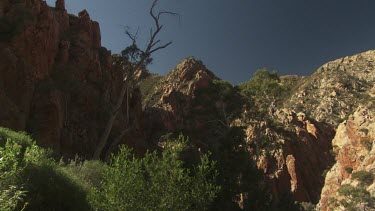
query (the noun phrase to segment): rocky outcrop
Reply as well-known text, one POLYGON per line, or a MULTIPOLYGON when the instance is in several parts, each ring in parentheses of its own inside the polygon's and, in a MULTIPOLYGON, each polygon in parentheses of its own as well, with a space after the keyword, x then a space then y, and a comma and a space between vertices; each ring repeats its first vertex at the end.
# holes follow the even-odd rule
MULTIPOLYGON (((84 157, 91 157, 99 136, 107 120, 109 107, 114 103, 120 88, 124 71, 117 62, 112 62, 111 53, 101 46, 101 37, 98 23, 91 20, 87 11, 80 12, 78 17, 68 14, 65 8, 64 0, 56 0, 56 8, 50 8, 45 1, 40 0, 30 1, 23 0, 19 1, 1 1, 0 12, 1 29, 0 40, 0 126, 26 131, 33 135, 41 145, 52 148, 56 152, 70 158, 78 154, 84 157)), ((135 91, 131 98, 132 122, 138 122, 138 126, 133 128, 139 128, 142 120, 136 121, 141 115, 140 95, 135 91)), ((127 109, 124 105, 112 131, 113 137, 130 125, 125 125, 124 114, 127 109)))
MULTIPOLYGON (((339 125, 336 135, 332 142, 335 154, 336 154, 336 164, 331 168, 327 174, 321 196, 320 203, 318 207, 322 210, 336 210, 329 202, 333 199, 341 199, 338 193, 340 187, 345 184, 349 184, 353 186, 359 186, 358 182, 352 178, 352 175, 361 171, 373 173, 375 170, 375 149, 374 145, 375 135, 375 108, 373 103, 365 106, 361 106, 345 121, 339 125)), ((364 187, 374 196, 375 192, 374 187, 374 182, 369 183, 364 187)))
MULTIPOLYGON (((306 77, 292 76, 281 76, 279 84, 290 93, 285 93, 286 98, 277 103, 261 118, 245 110, 239 124, 246 127, 246 133, 249 150, 257 164, 259 169, 263 170, 271 187, 272 193, 275 201, 282 200, 290 196, 294 201, 315 203, 319 201, 326 173, 334 163, 334 151, 342 147, 339 140, 348 142, 344 140, 353 140, 353 137, 343 138, 341 134, 356 134, 352 131, 342 133, 342 125, 337 129, 338 125, 352 113, 358 104, 371 105, 374 100, 374 88, 375 76, 374 71, 375 51, 369 51, 357 55, 336 60, 323 65, 318 71, 311 76, 306 77), (336 138, 332 142, 337 128, 336 138)), ((342 183, 347 185, 349 176, 345 169, 354 169, 353 172, 365 170, 372 171, 369 167, 356 169, 353 165, 345 164, 347 166, 341 166, 339 172, 333 179, 330 173, 326 179, 337 187, 330 186, 323 190, 321 202, 324 209, 326 209, 328 198, 335 194, 342 183)), ((356 161, 363 165, 362 159, 368 159, 371 163, 373 158, 370 154, 364 155, 359 152, 367 153, 362 142, 362 150, 358 148, 360 141, 356 141, 356 145, 349 150, 344 147, 339 155, 342 162, 356 161)), ((372 143, 372 139, 362 134, 374 129, 362 128, 359 127, 353 131, 361 131, 363 140, 371 141, 365 144, 368 148, 372 143)), ((366 117, 361 119, 362 124, 371 114, 362 112, 366 117)), ((351 121, 350 117, 346 125, 351 121)))
POLYGON ((171 72, 162 77, 154 76, 150 78, 143 80, 140 85, 144 96, 144 107, 146 119, 146 133, 151 140, 157 141, 158 137, 164 134, 183 130, 187 131, 195 129, 204 130, 207 126, 208 122, 204 119, 204 115, 200 118, 192 114, 199 110, 206 109, 196 102, 196 93, 208 87, 216 77, 199 61, 193 58, 187 58, 176 66, 171 72), (152 86, 152 89, 147 89, 147 86, 152 86))
POLYGON ((246 133, 249 153, 251 153, 259 168, 265 173, 267 182, 271 186, 272 194, 276 203, 289 197, 294 201, 318 203, 320 192, 324 182, 323 172, 333 165, 333 158, 329 152, 331 148, 331 141, 334 135, 334 129, 325 124, 306 117, 302 112, 297 114, 287 109, 282 109, 275 112, 273 118, 266 121, 252 120, 248 121, 243 125, 247 126, 246 133))
POLYGON ((309 111, 311 116, 317 120, 326 122, 336 127, 352 113, 359 103, 363 103, 370 102, 374 100, 372 93, 373 85, 375 82, 375 51, 368 51, 363 53, 346 57, 329 62, 321 67, 312 75, 303 79, 304 81, 298 84, 295 92, 289 99, 285 101, 286 106, 297 111, 309 111))

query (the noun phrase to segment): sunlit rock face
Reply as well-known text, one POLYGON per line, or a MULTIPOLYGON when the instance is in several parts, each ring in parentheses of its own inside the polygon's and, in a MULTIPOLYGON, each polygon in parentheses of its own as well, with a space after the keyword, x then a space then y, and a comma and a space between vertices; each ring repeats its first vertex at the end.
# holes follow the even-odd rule
POLYGON ((312 75, 304 78, 290 98, 287 106, 297 111, 309 111, 311 116, 318 121, 323 121, 336 127, 354 111, 360 103, 370 102, 374 95, 375 73, 375 51, 369 51, 355 55, 342 58, 325 64, 321 67, 312 75))
MULTIPOLYGON (((242 118, 240 125, 246 126, 247 141, 251 143, 249 152, 253 155, 258 164, 258 168, 263 169, 269 180, 274 198, 279 199, 286 195, 296 201, 317 203, 320 199, 326 173, 334 163, 334 153, 338 140, 346 140, 337 138, 332 142, 336 132, 340 132, 339 124, 344 121, 361 105, 369 105, 374 101, 375 67, 375 51, 370 51, 329 62, 321 67, 313 75, 304 77, 292 76, 284 76, 280 78, 280 84, 287 84, 291 86, 290 96, 285 99, 275 108, 268 108, 267 120, 259 120, 242 118), (269 146, 264 147, 264 137, 268 138, 269 146)), ((345 152, 340 156, 344 159, 349 159, 350 152, 345 152)))
MULTIPOLYGON (((157 141, 158 136, 170 132, 174 132, 184 130, 189 131, 196 130, 201 131, 201 139, 206 130, 208 132, 209 122, 208 114, 204 114, 205 108, 203 103, 198 101, 196 96, 198 92, 207 88, 212 84, 213 80, 218 78, 214 74, 205 67, 202 62, 192 58, 187 58, 181 62, 172 70, 164 76, 152 75, 145 79, 141 83, 141 88, 143 91, 143 103, 146 119, 146 129, 145 133, 153 140, 157 141), (196 115, 197 111, 203 114, 203 115, 196 115), (153 87, 148 89, 146 87, 153 87)), ((211 96, 206 96, 207 100, 211 100, 211 96)), ((217 102, 211 102, 214 104, 217 102)))
MULTIPOLYGON (((355 112, 347 120, 340 124, 337 130, 336 135, 332 142, 333 148, 336 155, 336 163, 327 174, 321 196, 319 207, 322 210, 331 210, 340 209, 332 206, 329 202, 333 199, 341 200, 342 198, 337 194, 340 187, 345 184, 349 184, 356 187, 359 183, 351 177, 356 172, 363 171, 370 172, 374 172, 375 168, 375 147, 373 147, 375 136, 375 108, 373 102, 372 104, 359 106, 355 112)), ((374 182, 370 184, 366 184, 366 188, 372 195, 374 192, 374 182)))
POLYGON ((329 152, 331 148, 331 141, 335 133, 332 127, 326 124, 307 117, 302 113, 296 113, 288 109, 277 109, 272 117, 272 122, 268 121, 242 121, 240 124, 247 126, 246 133, 246 140, 249 145, 249 152, 257 163, 258 168, 265 173, 267 182, 270 186, 275 202, 280 201, 288 197, 292 200, 300 202, 307 202, 318 203, 322 186, 323 188, 324 181, 323 172, 332 166, 334 161, 332 156, 329 152))

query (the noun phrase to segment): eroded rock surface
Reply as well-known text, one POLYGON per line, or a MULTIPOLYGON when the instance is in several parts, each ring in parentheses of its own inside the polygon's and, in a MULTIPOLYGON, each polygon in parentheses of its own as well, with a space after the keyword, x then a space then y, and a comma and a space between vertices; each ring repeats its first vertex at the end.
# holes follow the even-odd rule
POLYGON ((253 156, 259 168, 263 170, 271 187, 273 197, 277 201, 290 197, 296 201, 318 203, 321 189, 323 187, 324 181, 323 172, 332 166, 334 161, 333 156, 329 154, 331 147, 331 141, 335 133, 332 127, 324 123, 308 118, 302 113, 296 113, 287 109, 282 109, 275 112, 272 121, 256 121, 252 120, 244 122, 247 127, 246 131, 247 141, 249 145, 249 151, 253 156))
POLYGON ((318 121, 323 121, 330 124, 335 127, 348 117, 357 107, 361 103, 374 101, 373 92, 375 81, 375 51, 373 50, 351 56, 345 57, 325 64, 321 67, 312 75, 303 79, 289 100, 286 101, 287 106, 297 111, 307 111, 311 112, 311 116, 318 121))
MULTIPOLYGON (((373 173, 375 170, 375 147, 373 147, 375 139, 375 108, 373 102, 369 105, 362 105, 345 121, 339 125, 336 135, 332 142, 336 156, 336 163, 327 174, 321 196, 319 207, 322 210, 335 210, 335 208, 328 202, 333 199, 340 199, 338 191, 341 186, 345 184, 349 184, 355 186, 359 183, 351 177, 355 172, 364 171, 373 173)), ((366 184, 366 188, 372 195, 375 193, 373 182, 370 184, 366 184)))

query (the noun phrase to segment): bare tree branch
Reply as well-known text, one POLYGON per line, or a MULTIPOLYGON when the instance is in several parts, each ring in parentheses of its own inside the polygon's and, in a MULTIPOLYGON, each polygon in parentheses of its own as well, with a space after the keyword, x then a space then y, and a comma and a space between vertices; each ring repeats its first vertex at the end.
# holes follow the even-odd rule
POLYGON ((139 27, 138 27, 136 32, 135 34, 131 34, 129 30, 125 30, 125 33, 129 38, 130 39, 132 40, 132 45, 135 45, 136 43, 136 42, 138 35, 139 31, 139 27))
POLYGON ((177 13, 166 11, 160 11, 158 14, 157 19, 159 20, 161 16, 161 15, 165 14, 175 16, 179 16, 179 14, 177 13))
MULTIPOLYGON (((150 9, 149 13, 153 20, 154 20, 155 28, 154 30, 151 26, 150 33, 150 38, 144 50, 139 49, 137 42, 139 27, 134 35, 128 31, 130 30, 126 30, 125 33, 129 38, 132 42, 131 48, 127 50, 130 50, 128 57, 134 62, 132 65, 132 69, 129 74, 125 75, 123 79, 123 83, 118 98, 114 107, 110 113, 109 119, 99 140, 99 142, 95 150, 93 157, 95 159, 99 159, 105 147, 108 143, 108 139, 112 129, 115 120, 123 103, 125 95, 126 93, 127 113, 127 125, 130 125, 129 112, 129 84, 133 78, 133 74, 143 67, 149 62, 151 58, 151 54, 157 51, 165 48, 169 46, 173 42, 169 42, 165 44, 160 44, 161 40, 156 40, 156 38, 162 29, 164 25, 160 25, 159 20, 162 15, 169 15, 178 16, 178 14, 176 13, 165 11, 159 11, 155 16, 154 10, 159 0, 154 0, 150 9)), ((115 145, 119 143, 122 138, 130 129, 130 127, 121 133, 119 137, 115 138, 113 143, 110 146, 110 150, 115 145)))
POLYGON ((159 40, 158 40, 152 44, 152 48, 153 47, 161 41, 159 40))
POLYGON ((150 54, 154 53, 154 52, 159 50, 162 49, 166 48, 167 47, 171 44, 173 43, 171 42, 168 43, 162 46, 160 46, 150 51, 150 54))

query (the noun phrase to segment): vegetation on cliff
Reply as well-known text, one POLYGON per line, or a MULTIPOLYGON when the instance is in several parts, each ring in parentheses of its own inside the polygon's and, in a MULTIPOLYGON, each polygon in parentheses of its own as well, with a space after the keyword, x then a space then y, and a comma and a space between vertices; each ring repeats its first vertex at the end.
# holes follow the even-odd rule
POLYGON ((334 198, 330 198, 329 203, 332 207, 338 208, 342 207, 346 210, 353 211, 360 210, 375 209, 375 198, 371 194, 365 187, 373 184, 374 176, 372 172, 359 171, 352 174, 352 179, 357 180, 359 184, 355 186, 348 184, 342 185, 338 190, 339 199, 334 198))

